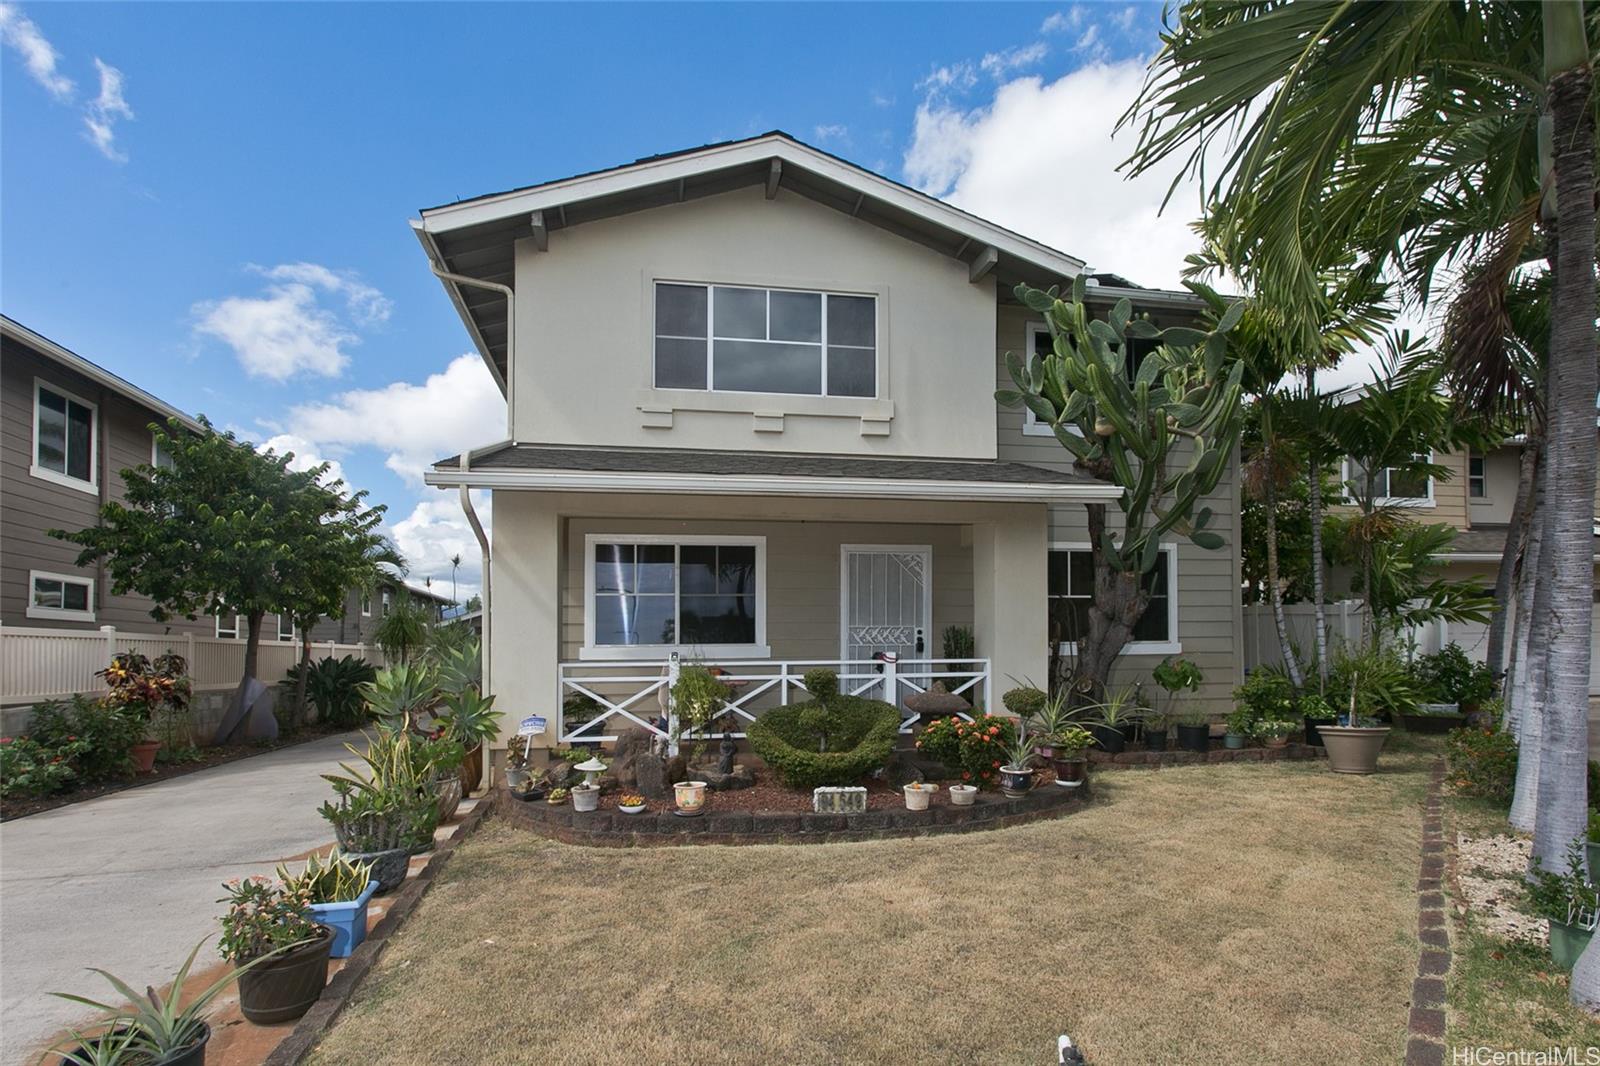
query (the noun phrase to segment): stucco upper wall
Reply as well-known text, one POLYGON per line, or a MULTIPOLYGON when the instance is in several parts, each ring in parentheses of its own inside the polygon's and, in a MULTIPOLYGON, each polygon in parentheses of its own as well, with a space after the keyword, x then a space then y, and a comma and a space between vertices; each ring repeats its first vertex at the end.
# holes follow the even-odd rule
POLYGON ((547 443, 993 459, 996 449, 992 392, 996 307, 993 281, 969 282, 967 265, 782 189, 771 202, 757 187, 591 223, 550 234, 548 252, 538 252, 531 239, 518 242, 516 252, 517 349, 513 369, 514 432, 519 441, 547 443), (653 286, 655 279, 874 293, 878 297, 879 396, 875 399, 659 390, 652 388, 653 286))

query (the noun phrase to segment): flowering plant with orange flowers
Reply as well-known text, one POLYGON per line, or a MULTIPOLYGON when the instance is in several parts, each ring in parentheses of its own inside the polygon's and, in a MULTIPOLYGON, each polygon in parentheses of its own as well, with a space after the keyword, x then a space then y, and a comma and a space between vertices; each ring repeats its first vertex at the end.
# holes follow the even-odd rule
POLYGON ((1017 736, 1017 723, 1009 717, 982 715, 969 721, 959 716, 936 719, 929 723, 916 743, 918 749, 943 763, 965 783, 983 788, 992 787, 1009 747, 1015 744, 1017 736))

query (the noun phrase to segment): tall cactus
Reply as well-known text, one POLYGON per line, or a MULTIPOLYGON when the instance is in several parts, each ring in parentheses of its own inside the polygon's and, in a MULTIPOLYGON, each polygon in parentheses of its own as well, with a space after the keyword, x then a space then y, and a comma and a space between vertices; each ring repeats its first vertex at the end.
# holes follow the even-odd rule
POLYGON ((1210 305, 1210 330, 1176 326, 1162 331, 1146 320, 1133 318, 1131 301, 1119 300, 1106 319, 1091 319, 1083 303, 1084 279, 1077 278, 1068 302, 1056 293, 1019 285, 1014 292, 1023 305, 1044 315, 1053 339, 1053 352, 1025 360, 1008 351, 1006 361, 1015 388, 996 390, 996 401, 1007 406, 1026 406, 1073 456, 1076 469, 1124 489, 1118 504, 1124 517, 1121 531, 1108 530, 1104 504, 1086 503, 1095 578, 1087 635, 1079 634, 1075 703, 1098 701, 1104 694, 1111 667, 1150 603, 1143 578, 1157 565, 1162 535, 1178 533, 1204 549, 1221 549, 1225 540, 1209 528, 1214 512, 1198 502, 1216 487, 1233 456, 1242 426, 1241 391, 1242 363, 1230 354, 1227 336, 1241 318, 1243 303, 1229 304, 1203 285, 1189 286, 1210 305), (1134 338, 1159 339, 1160 346, 1143 357, 1130 380, 1125 369, 1127 342, 1134 338))

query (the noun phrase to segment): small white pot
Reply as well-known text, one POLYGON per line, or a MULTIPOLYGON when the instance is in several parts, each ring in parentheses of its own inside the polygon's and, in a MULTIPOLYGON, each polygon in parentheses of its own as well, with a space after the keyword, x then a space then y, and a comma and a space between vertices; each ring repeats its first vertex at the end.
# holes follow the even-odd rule
POLYGON ((907 810, 927 810, 932 793, 937 791, 937 785, 925 783, 914 783, 903 786, 903 791, 907 810))
POLYGON ((949 787, 951 803, 958 806, 973 806, 978 789, 974 786, 966 784, 956 784, 949 787))
POLYGON ((580 785, 572 788, 570 794, 574 810, 581 812, 588 812, 597 810, 600 792, 599 786, 590 786, 580 785))
POLYGON ((674 786, 675 799, 678 810, 688 814, 698 813, 704 808, 707 783, 702 781, 677 782, 674 786))

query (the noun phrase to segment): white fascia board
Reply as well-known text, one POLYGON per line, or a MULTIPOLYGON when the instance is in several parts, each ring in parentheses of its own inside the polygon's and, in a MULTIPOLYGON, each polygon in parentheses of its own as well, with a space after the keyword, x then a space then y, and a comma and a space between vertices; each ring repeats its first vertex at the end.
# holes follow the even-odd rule
MULTIPOLYGON (((1476 552, 1464 553, 1437 553, 1431 557, 1446 562, 1500 562, 1503 557, 1503 553, 1492 553, 1476 552)), ((1600 562, 1600 553, 1594 557, 1596 562, 1600 562)))
POLYGON ((1130 288, 1102 285, 1085 286, 1085 300, 1092 300, 1102 296, 1114 302, 1127 297, 1137 310, 1140 306, 1169 306, 1203 310, 1208 306, 1204 300, 1191 292, 1170 290, 1130 288))
POLYGON ((1096 483, 1077 485, 945 481, 910 479, 836 478, 734 475, 721 476, 654 473, 545 470, 528 469, 483 471, 435 470, 425 472, 425 484, 443 488, 467 486, 472 488, 588 492, 605 492, 756 496, 797 496, 831 498, 881 498, 995 502, 1083 500, 1113 500, 1121 497, 1123 491, 1114 485, 1096 483))
POLYGON ((1085 262, 963 211, 934 198, 911 191, 880 176, 781 137, 770 137, 644 162, 603 173, 557 181, 528 190, 508 192, 463 203, 432 208, 422 213, 421 227, 430 233, 440 233, 558 207, 576 200, 602 197, 774 158, 835 181, 870 197, 906 210, 936 224, 971 235, 1004 253, 1042 266, 1069 279, 1083 272, 1085 262))
POLYGON ((168 418, 175 418, 188 429, 196 433, 203 432, 203 427, 197 419, 30 329, 8 317, 0 316, 0 332, 66 366, 70 369, 114 392, 147 407, 168 418))
MULTIPOLYGON (((504 396, 507 390, 505 381, 463 298, 459 288, 455 283, 442 278, 437 278, 473 341, 475 346, 500 390, 504 396)), ((432 236, 418 220, 411 220, 410 225, 431 264, 443 270, 448 270, 442 259, 442 255, 432 236)), ((508 362, 512 355, 507 352, 508 362)))

